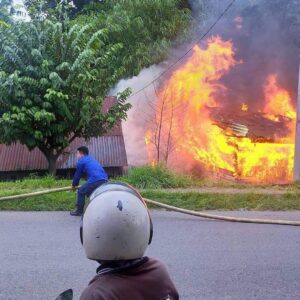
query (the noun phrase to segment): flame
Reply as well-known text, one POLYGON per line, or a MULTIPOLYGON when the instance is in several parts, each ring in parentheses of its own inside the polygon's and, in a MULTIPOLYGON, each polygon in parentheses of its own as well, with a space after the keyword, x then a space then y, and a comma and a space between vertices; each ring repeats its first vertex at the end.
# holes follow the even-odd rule
POLYGON ((245 103, 243 103, 241 109, 243 111, 247 112, 248 110, 248 105, 245 103))
POLYGON ((268 114, 271 119, 275 116, 280 115, 294 120, 296 118, 296 114, 295 110, 291 104, 291 97, 288 91, 278 87, 277 80, 277 74, 270 74, 267 79, 267 83, 264 89, 266 99, 266 103, 264 109, 264 111, 268 114))
POLYGON ((145 136, 145 144, 148 145, 151 143, 152 135, 152 134, 151 130, 147 130, 145 136))
POLYGON ((147 130, 145 134, 145 136, 144 140, 147 147, 148 156, 148 160, 149 160, 151 166, 154 167, 157 163, 156 158, 155 160, 154 152, 150 150, 151 148, 151 146, 150 146, 153 139, 153 134, 151 130, 147 130))
MULTIPOLYGON (((293 148, 294 130, 291 125, 289 133, 285 138, 272 141, 265 140, 261 143, 255 141, 249 137, 247 125, 241 124, 217 124, 211 116, 211 109, 223 109, 222 100, 219 95, 226 91, 226 87, 219 80, 236 65, 240 63, 234 58, 235 50, 231 41, 224 41, 218 36, 209 38, 203 47, 195 46, 191 55, 185 63, 177 69, 158 91, 156 106, 160 108, 156 113, 155 120, 156 128, 151 127, 145 136, 151 162, 154 156, 153 152, 162 152, 156 157, 157 161, 167 157, 166 153, 172 149, 175 153, 173 161, 176 165, 180 161, 182 166, 186 167, 191 163, 197 163, 209 174, 215 174, 224 171, 236 178, 244 178, 254 181, 273 182, 290 180, 292 175, 293 159, 293 148), (154 134, 156 135, 156 144, 147 143, 154 134)), ((295 112, 291 103, 290 93, 278 86, 276 74, 271 74, 266 80, 264 89, 265 101, 262 105, 260 114, 266 115, 268 119, 279 121, 278 116, 295 120, 295 112)), ((241 110, 248 114, 248 103, 243 103, 241 110)))

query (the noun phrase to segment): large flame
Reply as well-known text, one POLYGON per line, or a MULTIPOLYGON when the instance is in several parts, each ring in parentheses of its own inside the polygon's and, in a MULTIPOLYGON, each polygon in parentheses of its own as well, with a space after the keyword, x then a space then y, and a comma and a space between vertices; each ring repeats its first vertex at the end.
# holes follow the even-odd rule
MULTIPOLYGON (((266 100, 264 110, 271 118, 273 118, 279 115, 287 117, 294 120, 296 117, 296 113, 291 103, 291 97, 288 91, 284 89, 278 87, 277 82, 277 74, 271 74, 267 79, 267 83, 264 88, 266 100)), ((277 120, 277 118, 274 119, 277 120)))
MULTIPOLYGON (((261 114, 276 125, 282 117, 289 121, 289 131, 283 138, 279 137, 271 141, 267 139, 258 142, 249 136, 249 130, 246 125, 233 123, 227 124, 223 119, 221 126, 211 116, 211 110, 222 109, 222 94, 227 88, 219 82, 222 76, 229 72, 238 62, 234 57, 235 51, 230 41, 224 41, 218 36, 209 39, 204 47, 195 46, 192 53, 187 62, 177 69, 158 91, 156 105, 157 110, 154 123, 147 132, 146 139, 150 161, 167 160, 171 152, 177 163, 178 162, 185 166, 195 162, 210 174, 216 174, 224 171, 237 178, 268 182, 288 181, 292 174, 294 127, 292 122, 295 118, 295 111, 291 103, 291 97, 288 91, 278 86, 276 74, 271 74, 262 85, 265 95, 265 101, 261 101, 261 114)), ((251 103, 244 103, 237 108, 243 114, 249 114, 251 103)))

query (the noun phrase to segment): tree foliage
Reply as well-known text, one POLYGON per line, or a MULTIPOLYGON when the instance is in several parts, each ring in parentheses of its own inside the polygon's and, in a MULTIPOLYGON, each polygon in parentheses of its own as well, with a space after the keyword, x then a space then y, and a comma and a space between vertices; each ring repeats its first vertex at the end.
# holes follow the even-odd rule
POLYGON ((99 3, 94 2, 85 9, 84 14, 79 15, 74 21, 84 25, 88 22, 92 22, 96 28, 105 28, 109 31, 108 38, 110 43, 114 43, 118 42, 122 43, 122 48, 118 63, 124 65, 127 71, 127 76, 137 75, 143 68, 162 61, 167 58, 170 47, 182 41, 187 35, 191 19, 190 14, 190 10, 184 7, 185 1, 173 0, 111 0, 99 3))
POLYGON ((87 138, 105 133, 121 120, 126 118, 126 113, 131 105, 125 103, 126 93, 119 97, 119 101, 109 109, 108 113, 103 114, 101 110, 103 100, 107 92, 124 75, 124 67, 116 65, 117 58, 122 47, 119 43, 112 44, 107 42, 107 30, 103 29, 91 31, 91 25, 80 26, 76 25, 68 26, 67 22, 51 21, 47 19, 39 22, 21 23, 0 30, 0 137, 1 141, 9 144, 18 140, 30 149, 37 147, 42 151, 49 161, 49 167, 53 172, 56 159, 76 136, 87 138))
MULTIPOLYGON (((93 24, 93 28, 105 28, 108 32, 108 43, 121 43, 123 47, 120 53, 118 63, 126 68, 127 72, 126 76, 133 76, 138 74, 142 68, 158 63, 167 58, 170 47, 179 43, 186 37, 191 20, 191 12, 188 6, 187 0, 81 0, 74 0, 75 8, 69 10, 70 16, 75 24, 93 24)), ((60 2, 56 0, 26 0, 26 3, 32 17, 42 14, 49 13, 53 13, 60 2)))
MULTIPOLYGON (((47 10, 52 9, 50 10, 55 10, 61 1, 57 0, 24 0, 24 3, 28 10, 29 9, 32 16, 34 16, 35 13, 38 8, 42 8, 43 10, 47 10)), ((101 2, 101 0, 74 0, 72 1, 73 5, 72 4, 73 8, 70 12, 72 15, 72 13, 81 11, 84 7, 84 6, 89 4, 92 2, 101 2)))
POLYGON ((67 2, 62 2, 54 8, 36 5, 31 7, 31 20, 25 23, 17 22, 14 26, 0 27, 0 142, 9 144, 19 141, 30 149, 39 148, 48 160, 50 172, 55 172, 55 163, 58 157, 76 137, 88 138, 104 134, 120 121, 125 119, 130 105, 126 103, 127 90, 120 95, 117 103, 104 114, 101 109, 105 97, 110 89, 122 78, 138 74, 141 69, 165 58, 172 41, 187 28, 189 20, 187 10, 178 8, 179 2, 175 0, 125 0, 119 1, 114 0, 90 5, 84 12, 71 20, 66 10, 69 6, 67 2))
POLYGON ((11 22, 11 17, 14 12, 13 4, 13 0, 0 0, 0 25, 6 24, 11 22))

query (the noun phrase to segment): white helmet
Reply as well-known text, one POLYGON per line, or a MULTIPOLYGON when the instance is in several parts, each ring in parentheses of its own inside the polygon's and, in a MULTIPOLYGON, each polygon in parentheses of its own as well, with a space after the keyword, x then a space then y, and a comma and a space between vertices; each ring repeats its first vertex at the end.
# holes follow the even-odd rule
POLYGON ((141 258, 144 254, 149 243, 151 243, 153 231, 151 219, 146 205, 140 194, 130 186, 122 183, 108 183, 99 187, 92 195, 90 199, 91 201, 84 214, 81 230, 81 239, 87 258, 99 261, 126 260, 141 258))

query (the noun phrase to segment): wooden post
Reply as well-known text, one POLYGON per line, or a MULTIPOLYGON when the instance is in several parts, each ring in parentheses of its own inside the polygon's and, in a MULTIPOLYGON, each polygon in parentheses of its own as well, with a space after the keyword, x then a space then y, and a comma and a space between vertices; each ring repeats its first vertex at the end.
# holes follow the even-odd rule
POLYGON ((299 65, 299 70, 298 85, 298 89, 297 108, 296 125, 295 140, 294 165, 293 180, 296 181, 300 180, 300 63, 299 65))

